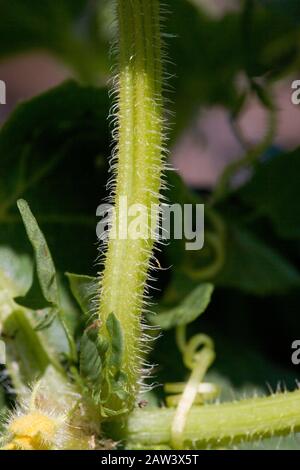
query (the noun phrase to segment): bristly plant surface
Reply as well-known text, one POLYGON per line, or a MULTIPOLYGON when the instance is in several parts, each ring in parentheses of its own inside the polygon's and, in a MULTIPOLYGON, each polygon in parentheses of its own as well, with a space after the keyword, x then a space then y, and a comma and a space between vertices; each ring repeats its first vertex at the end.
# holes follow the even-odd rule
MULTIPOLYGON (((34 264, 26 257, 17 256, 8 248, 0 248, 0 295, 0 318, 1 332, 7 346, 6 370, 18 399, 17 411, 5 413, 1 448, 9 450, 74 449, 112 449, 119 441, 123 447, 140 449, 195 448, 214 449, 234 446, 244 441, 255 441, 273 436, 282 436, 300 430, 300 391, 285 392, 221 403, 216 402, 220 392, 218 382, 205 374, 215 360, 215 346, 211 338, 203 334, 187 335, 187 327, 204 313, 210 303, 215 284, 222 283, 222 268, 233 269, 227 252, 228 234, 226 211, 222 212, 216 203, 226 197, 236 168, 232 167, 225 172, 207 208, 207 242, 209 249, 202 258, 183 256, 181 244, 175 247, 179 258, 173 282, 166 292, 157 315, 147 314, 145 307, 154 246, 153 235, 159 219, 158 205, 162 192, 164 144, 166 139, 163 112, 163 86, 161 8, 159 0, 116 0, 116 13, 118 28, 117 51, 117 71, 114 83, 115 105, 113 109, 115 148, 111 164, 113 174, 110 185, 116 215, 112 221, 111 232, 103 259, 103 270, 98 278, 67 273, 71 291, 77 302, 75 306, 55 268, 47 242, 26 201, 19 198, 18 207, 34 252, 34 264), (143 317, 146 313, 148 323, 165 331, 174 329, 179 353, 189 376, 186 382, 172 381, 165 384, 165 408, 155 403, 141 410, 154 395, 148 394, 145 401, 140 395, 147 356, 143 334, 143 317), (146 209, 142 235, 138 238, 122 237, 122 203, 125 197, 127 206, 137 205, 146 209), (24 269, 31 274, 24 277, 24 269)), ((69 150, 76 151, 73 140, 78 144, 95 131, 93 124, 81 135, 79 131, 93 108, 94 101, 98 105, 105 101, 102 92, 68 83, 19 109, 0 132, 0 150, 3 154, 22 121, 21 132, 15 142, 17 152, 27 141, 18 173, 18 183, 12 196, 4 198, 0 213, 1 223, 16 223, 16 215, 9 212, 12 202, 48 173, 69 150), (29 155, 39 152, 47 129, 56 136, 56 145, 61 145, 61 154, 50 146, 46 149, 53 158, 38 172, 33 161, 29 180, 24 173, 29 155), (27 126, 28 116, 40 125, 33 136, 27 126), (68 105, 63 107, 61 121, 57 122, 62 96, 68 105), (50 124, 48 129, 40 118, 46 110, 50 124), (82 114, 75 98, 81 97, 82 114)), ((272 282, 260 286, 261 291, 298 282, 298 272, 280 255, 275 253, 237 224, 232 231, 241 254, 245 243, 255 251, 267 273, 276 272, 272 282)), ((259 89, 258 94, 267 105, 271 124, 266 138, 257 149, 252 149, 240 165, 256 164, 260 153, 270 142, 274 124, 274 106, 268 102, 265 90, 259 89)), ((171 176, 170 181, 183 202, 198 202, 197 196, 188 191, 176 176, 171 176)), ((244 281, 246 266, 242 266, 241 281, 253 289, 253 279, 244 281)), ((72 214, 68 219, 70 223, 90 224, 72 214)), ((9 192, 11 182, 8 177, 2 193, 9 192)), ((242 197, 251 202, 251 186, 242 197)), ((103 118, 95 112, 92 121, 103 118)), ((251 255, 247 260, 252 274, 251 255)), ((93 136, 97 150, 100 142, 93 136)))
POLYGON ((118 27, 118 67, 116 80, 115 131, 116 147, 112 163, 114 174, 111 184, 113 188, 112 197, 115 204, 115 218, 111 229, 115 236, 109 239, 101 282, 99 319, 104 322, 112 312, 121 324, 124 340, 123 372, 126 376, 124 387, 128 393, 129 406, 131 409, 136 397, 145 357, 141 341, 142 335, 142 314, 150 261, 157 219, 163 167, 162 158, 163 127, 162 106, 162 48, 161 44, 159 2, 144 0, 118 0, 117 5, 118 27), (143 233, 137 238, 127 233, 127 226, 122 228, 122 223, 130 224, 140 207, 143 209, 143 233), (135 206, 135 211, 128 220, 122 221, 124 201, 131 213, 135 206))

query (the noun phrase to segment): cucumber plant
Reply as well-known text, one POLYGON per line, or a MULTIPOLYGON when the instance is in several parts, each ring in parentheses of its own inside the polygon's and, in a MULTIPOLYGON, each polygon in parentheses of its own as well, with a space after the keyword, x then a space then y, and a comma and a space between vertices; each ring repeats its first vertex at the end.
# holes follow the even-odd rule
MULTIPOLYGON (((162 199, 166 148, 166 131, 163 91, 164 74, 163 69, 163 48, 160 0, 117 0, 115 12, 117 20, 117 69, 112 94, 115 100, 111 114, 115 147, 111 161, 110 197, 114 210, 107 242, 100 261, 102 268, 96 277, 67 273, 67 279, 81 314, 69 314, 75 308, 68 303, 61 279, 58 275, 46 240, 26 201, 19 198, 18 207, 34 252, 31 285, 24 285, 17 275, 8 270, 0 274, 1 294, 0 317, 1 331, 7 345, 6 371, 18 400, 15 411, 6 411, 3 418, 2 449, 10 450, 73 449, 111 449, 119 445, 131 449, 214 449, 296 432, 300 429, 300 391, 274 393, 267 397, 260 396, 221 403, 217 402, 220 390, 217 383, 206 375, 216 356, 213 339, 203 333, 188 336, 188 325, 198 318, 209 305, 214 288, 212 279, 224 265, 224 246, 227 227, 214 202, 222 197, 222 187, 228 188, 226 173, 208 207, 209 230, 208 240, 214 259, 197 269, 189 268, 190 277, 197 285, 179 304, 153 315, 146 310, 149 301, 148 284, 152 271, 160 263, 154 258, 156 228, 160 220, 159 203, 162 199), (158 329, 165 331, 174 329, 178 350, 189 375, 186 382, 165 383, 165 407, 155 405, 144 408, 143 392, 151 393, 145 386, 149 375, 147 343, 153 343, 158 329), (129 206, 136 205, 145 209, 142 234, 137 237, 124 236, 119 229, 123 222, 122 201, 125 196, 129 206), (58 347, 55 343, 56 336, 64 338, 58 347)), ((6 253, 18 274, 18 264, 23 262, 6 253)), ((1 218, 9 217, 7 210, 11 204, 3 204, 1 218)), ((175 294, 169 291, 166 298, 175 294)))

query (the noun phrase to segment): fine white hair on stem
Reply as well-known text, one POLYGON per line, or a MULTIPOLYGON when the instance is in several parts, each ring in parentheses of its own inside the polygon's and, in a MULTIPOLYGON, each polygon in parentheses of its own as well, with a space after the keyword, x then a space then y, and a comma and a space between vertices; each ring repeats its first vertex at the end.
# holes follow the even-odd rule
MULTIPOLYGON (((117 0, 114 2, 116 23, 112 26, 117 37, 111 48, 111 55, 114 63, 109 93, 112 103, 109 117, 114 145, 111 155, 107 188, 109 195, 105 200, 115 206, 117 217, 119 213, 118 200, 119 196, 128 196, 129 204, 142 203, 150 210, 153 202, 158 203, 164 199, 161 194, 166 186, 164 181, 165 161, 168 153, 167 146, 167 115, 164 111, 163 93, 169 80, 163 65, 166 60, 166 50, 163 36, 161 32, 165 9, 158 0, 117 0)), ((98 281, 100 289, 93 304, 92 315, 98 314, 103 324, 110 313, 114 313, 120 321, 125 338, 125 348, 124 367, 127 374, 129 390, 133 404, 144 380, 154 368, 147 364, 145 358, 154 336, 153 328, 146 324, 144 319, 150 304, 150 289, 156 278, 151 274, 159 269, 154 252, 162 241, 156 235, 151 223, 146 229, 151 231, 150 240, 116 240, 108 236, 101 245, 97 262, 102 268, 98 281)), ((156 223, 160 223, 161 215, 156 212, 156 223)), ((152 214, 147 220, 148 225, 152 219, 152 214)))

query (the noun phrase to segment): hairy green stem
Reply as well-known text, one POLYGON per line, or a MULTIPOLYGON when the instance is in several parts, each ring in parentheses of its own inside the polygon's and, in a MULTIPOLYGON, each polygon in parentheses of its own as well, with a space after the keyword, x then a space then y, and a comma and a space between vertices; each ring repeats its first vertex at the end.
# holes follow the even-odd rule
MULTIPOLYGON (((268 397, 247 399, 236 402, 192 407, 187 419, 185 427, 182 435, 182 439, 186 448, 218 448, 237 444, 242 441, 252 441, 273 436, 285 435, 295 431, 300 431, 300 390, 278 394, 268 397)), ((137 411, 132 414, 128 422, 127 437, 129 442, 128 447, 134 448, 144 446, 170 446, 172 425, 175 414, 175 409, 154 409, 147 411, 137 411)))
POLYGON ((159 0, 118 0, 117 5, 119 38, 118 43, 118 80, 117 145, 116 149, 117 165, 114 195, 115 215, 112 230, 114 237, 110 236, 106 255, 104 272, 101 281, 101 297, 99 313, 100 319, 104 323, 110 313, 114 313, 120 322, 124 334, 125 346, 123 369, 128 379, 128 388, 132 403, 136 395, 141 366, 141 314, 143 307, 145 288, 153 245, 152 231, 153 221, 157 219, 157 211, 153 214, 152 208, 159 203, 159 195, 161 184, 162 160, 162 110, 161 87, 162 78, 161 65, 161 44, 160 33, 159 0), (121 233, 126 223, 130 223, 137 214, 138 206, 146 210, 145 224, 147 236, 135 237, 121 233), (128 208, 133 206, 137 209, 130 214, 131 218, 125 221, 122 206, 125 200, 128 208))

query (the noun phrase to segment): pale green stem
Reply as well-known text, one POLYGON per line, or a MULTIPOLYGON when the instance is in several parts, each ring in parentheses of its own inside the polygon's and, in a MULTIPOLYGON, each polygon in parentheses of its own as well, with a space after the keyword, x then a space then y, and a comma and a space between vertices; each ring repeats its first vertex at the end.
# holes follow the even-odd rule
MULTIPOLYGON (((117 236, 110 238, 106 255, 105 267, 101 282, 100 318, 104 324, 110 313, 114 313, 120 321, 125 338, 124 370, 128 378, 128 389, 133 403, 136 394, 141 365, 141 316, 148 270, 153 247, 153 240, 142 236, 136 239, 129 236, 123 238, 118 230, 121 224, 126 222, 122 213, 122 202, 120 198, 126 198, 128 209, 134 204, 142 205, 147 212, 146 226, 148 236, 151 232, 151 224, 157 217, 157 213, 151 212, 151 205, 159 204, 159 195, 161 183, 162 160, 161 156, 162 138, 161 85, 161 50, 159 20, 159 0, 118 0, 117 5, 119 33, 118 110, 118 131, 116 185, 114 197, 116 216, 112 230, 117 236)), ((129 227, 132 219, 128 219, 129 227)))
MULTIPOLYGON (((231 446, 243 441, 252 441, 269 437, 285 435, 300 430, 300 390, 293 392, 282 393, 268 397, 242 400, 237 402, 199 406, 192 406, 183 431, 182 439, 186 448, 217 448, 231 446)), ((164 409, 140 410, 135 412, 130 416, 127 429, 128 448, 134 448, 144 446, 170 446, 172 425, 175 414, 175 409, 164 409)))

